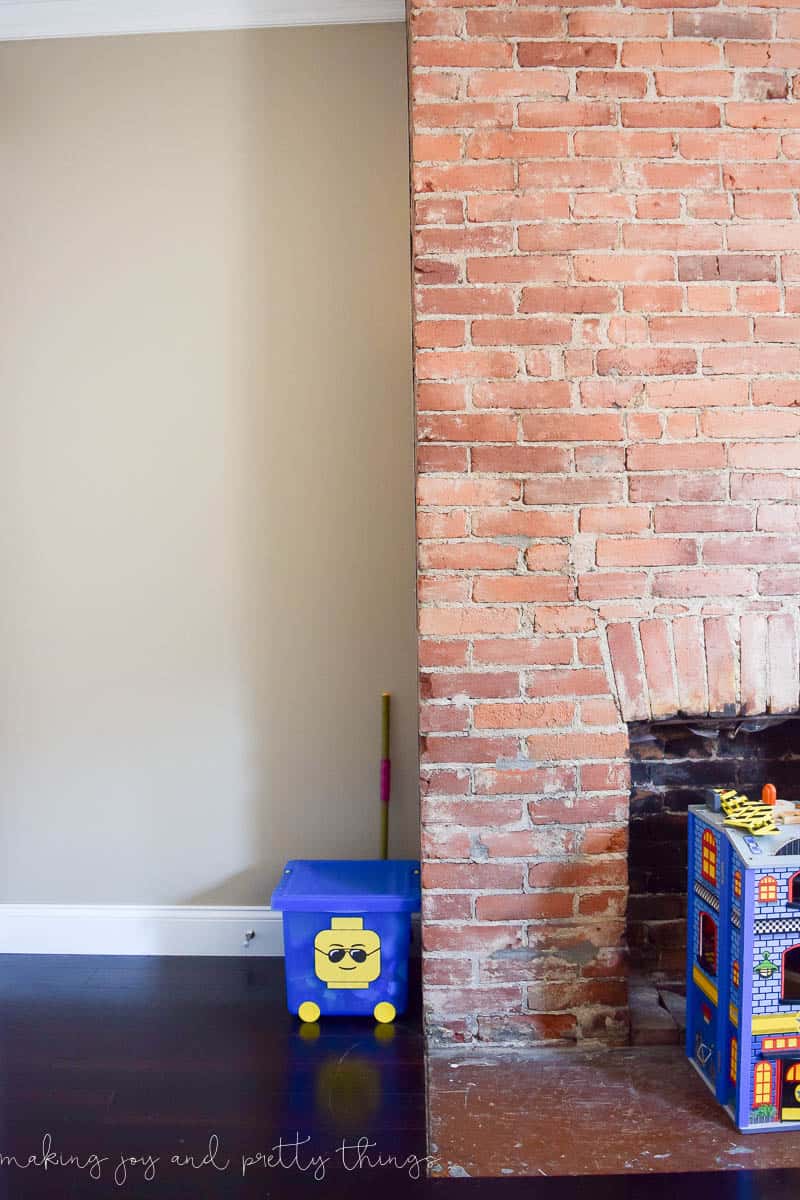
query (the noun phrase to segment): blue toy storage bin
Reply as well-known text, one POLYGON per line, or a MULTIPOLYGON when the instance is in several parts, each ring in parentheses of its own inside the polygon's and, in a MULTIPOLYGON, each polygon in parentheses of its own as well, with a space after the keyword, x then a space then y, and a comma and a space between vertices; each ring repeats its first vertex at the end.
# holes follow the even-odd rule
POLYGON ((305 1021, 316 1021, 319 1016, 371 1016, 383 1024, 405 1011, 408 987, 408 963, 411 934, 411 913, 420 908, 420 866, 413 860, 293 860, 288 862, 271 899, 272 908, 282 912, 288 1009, 305 1021))

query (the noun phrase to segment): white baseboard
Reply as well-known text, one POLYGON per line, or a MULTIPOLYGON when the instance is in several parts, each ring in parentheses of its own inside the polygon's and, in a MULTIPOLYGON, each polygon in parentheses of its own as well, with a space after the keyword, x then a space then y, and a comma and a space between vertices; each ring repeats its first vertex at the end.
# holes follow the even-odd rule
POLYGON ((0 40, 77 37, 162 32, 356 23, 400 22, 405 20, 405 0, 0 0, 0 40))
POLYGON ((263 907, 215 906, 180 906, 0 904, 0 954, 215 956, 265 957, 283 955, 282 914, 263 907))
MULTIPOLYGON (((193 956, 248 957, 283 956, 282 914, 265 907, 227 906, 50 905, 45 904, 0 904, 0 954, 193 956)), ((418 954, 420 943, 418 914, 412 914, 412 954, 418 954)))

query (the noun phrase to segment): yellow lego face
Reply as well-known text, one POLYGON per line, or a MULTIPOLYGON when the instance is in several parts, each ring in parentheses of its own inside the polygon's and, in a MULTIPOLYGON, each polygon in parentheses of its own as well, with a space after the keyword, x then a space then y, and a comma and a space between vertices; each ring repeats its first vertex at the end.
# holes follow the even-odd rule
POLYGON ((380 937, 373 931, 364 929, 363 917, 332 917, 330 928, 319 931, 315 939, 315 971, 318 978, 326 983, 329 988, 344 989, 365 989, 381 974, 380 937))

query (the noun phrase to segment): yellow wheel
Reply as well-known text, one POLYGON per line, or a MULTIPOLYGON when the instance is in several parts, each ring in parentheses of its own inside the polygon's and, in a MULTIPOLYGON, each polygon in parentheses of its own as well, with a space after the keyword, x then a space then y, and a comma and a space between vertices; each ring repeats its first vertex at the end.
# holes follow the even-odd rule
POLYGON ((376 1021, 382 1024, 387 1024, 393 1022, 396 1016, 396 1008, 389 1002, 384 1002, 377 1003, 373 1011, 373 1015, 376 1021))
POLYGON ((298 1016, 302 1022, 312 1023, 317 1021, 320 1015, 320 1008, 315 1002, 307 1001, 301 1004, 298 1009, 298 1016))

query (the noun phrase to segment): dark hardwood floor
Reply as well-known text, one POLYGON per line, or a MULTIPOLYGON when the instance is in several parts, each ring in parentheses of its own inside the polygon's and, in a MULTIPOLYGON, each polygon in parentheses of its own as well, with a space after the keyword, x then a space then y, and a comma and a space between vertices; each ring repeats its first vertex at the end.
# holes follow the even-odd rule
POLYGON ((425 1177, 424 1073, 417 961, 411 1010, 389 1028, 368 1021, 330 1020, 304 1028, 285 1009, 282 959, 101 958, 8 956, 0 958, 0 1196, 274 1197, 295 1195, 301 1188, 321 1197, 346 1186, 382 1187, 401 1175, 408 1188, 417 1173, 425 1177), (392 1155, 401 1166, 369 1166, 380 1156, 392 1155), (78 1159, 63 1166, 45 1154, 78 1159), (374 1144, 359 1151, 359 1138, 374 1144))
MULTIPOLYGON (((681 1175, 506 1179, 426 1179, 425 1090, 418 962, 413 960, 412 1010, 388 1030, 364 1021, 321 1021, 319 1028, 302 1028, 284 1009, 282 960, 0 956, 0 1199, 126 1197, 174 1200, 251 1197, 267 1200, 418 1197, 437 1200, 577 1200, 591 1190, 591 1200, 686 1200, 797 1200, 800 1172, 772 1171, 681 1175), (357 1144, 361 1137, 371 1143, 359 1164, 357 1144), (373 1166, 380 1156, 393 1156, 390 1165, 373 1166)), ((613 1126, 605 1125, 596 1136, 613 1139, 613 1126)), ((569 1113, 554 1113, 554 1121, 569 1125, 569 1113)))

